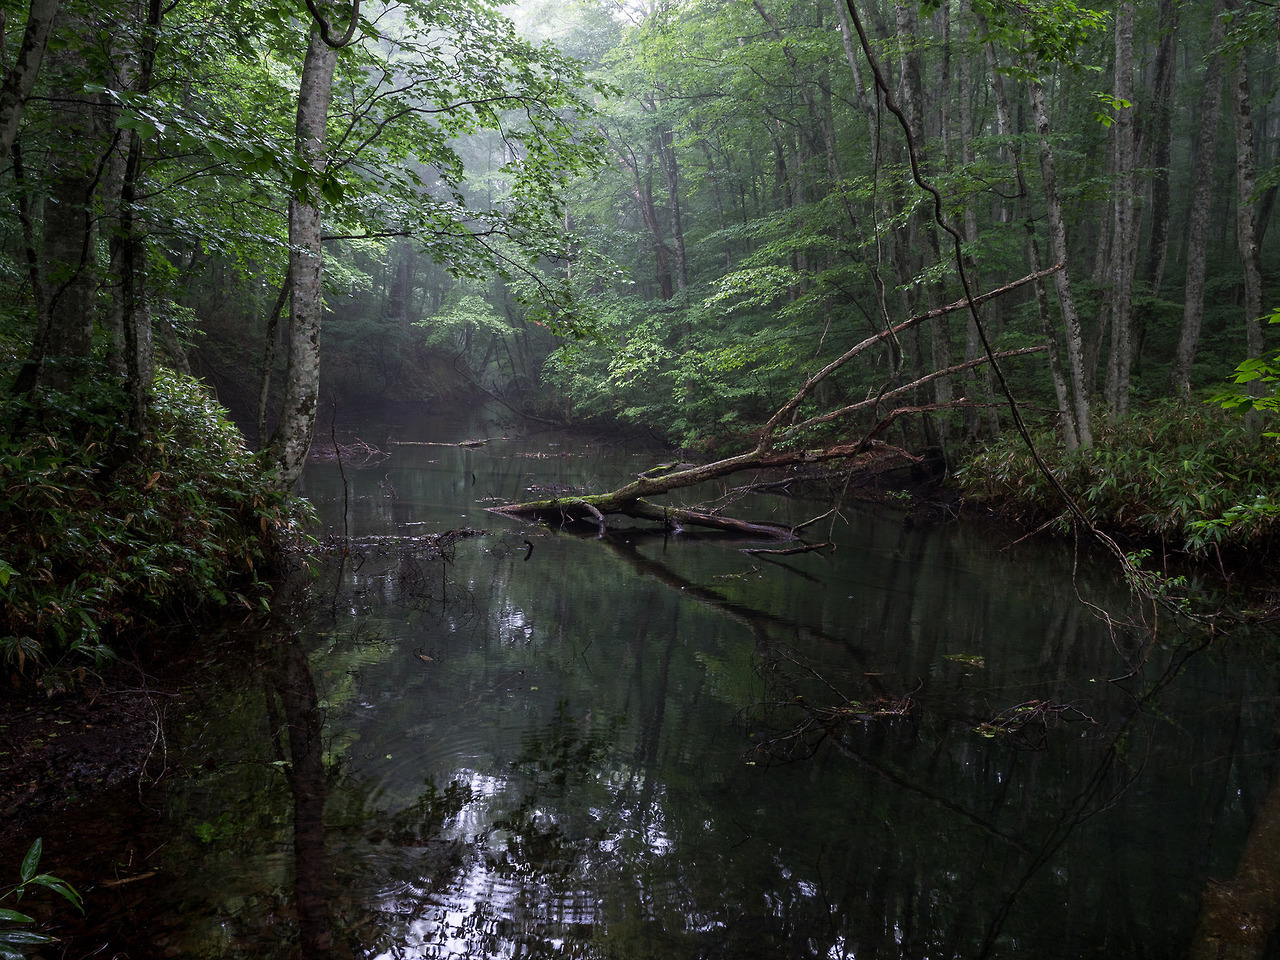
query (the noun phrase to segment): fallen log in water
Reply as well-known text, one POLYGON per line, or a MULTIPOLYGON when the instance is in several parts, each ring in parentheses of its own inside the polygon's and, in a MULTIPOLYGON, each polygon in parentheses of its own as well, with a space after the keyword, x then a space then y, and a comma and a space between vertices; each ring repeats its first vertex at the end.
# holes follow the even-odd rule
POLYGON ((854 468, 889 459, 903 459, 915 463, 922 459, 896 447, 873 440, 863 440, 855 444, 839 445, 816 450, 764 451, 759 450, 703 465, 687 467, 653 476, 646 473, 633 482, 613 492, 596 495, 559 497, 486 508, 490 513, 560 523, 579 521, 592 522, 602 534, 607 526, 606 515, 615 514, 662 524, 672 530, 693 527, 718 530, 752 538, 775 540, 799 540, 798 528, 771 522, 741 520, 714 512, 654 503, 649 498, 748 469, 774 469, 841 459, 849 461, 854 468))
POLYGON ((807 379, 800 389, 761 426, 755 449, 705 465, 664 464, 643 473, 633 482, 608 494, 547 499, 487 508, 490 513, 563 522, 590 520, 604 535, 607 514, 619 514, 663 523, 671 527, 699 526, 775 540, 799 540, 797 531, 784 525, 736 520, 714 512, 656 505, 649 498, 749 469, 774 469, 846 459, 853 469, 895 457, 918 464, 923 459, 877 439, 898 417, 956 409, 970 405, 966 399, 893 409, 881 414, 893 401, 911 395, 940 377, 952 376, 993 360, 1042 351, 1044 346, 1022 348, 973 359, 919 377, 859 401, 803 417, 801 408, 822 382, 864 352, 921 323, 1001 295, 1061 269, 1061 265, 1022 278, 970 301, 964 300, 920 314, 861 340, 807 379), (879 418, 857 441, 818 449, 778 449, 786 444, 798 442, 805 432, 842 420, 847 421, 865 413, 879 418))

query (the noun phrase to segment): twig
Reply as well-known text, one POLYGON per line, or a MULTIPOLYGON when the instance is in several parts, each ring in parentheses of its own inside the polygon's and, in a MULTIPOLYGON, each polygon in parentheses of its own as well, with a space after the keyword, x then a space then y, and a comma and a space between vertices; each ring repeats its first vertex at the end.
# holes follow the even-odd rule
POLYGON ((828 548, 835 549, 835 544, 830 542, 807 544, 786 548, 775 549, 763 548, 742 548, 740 552, 751 555, 760 555, 764 554, 775 555, 794 555, 828 548))

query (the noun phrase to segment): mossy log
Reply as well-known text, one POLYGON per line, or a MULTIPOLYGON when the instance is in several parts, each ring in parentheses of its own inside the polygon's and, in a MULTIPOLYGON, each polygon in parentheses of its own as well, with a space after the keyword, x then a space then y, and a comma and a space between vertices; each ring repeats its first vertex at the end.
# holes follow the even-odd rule
POLYGON ((865 466, 877 460, 902 458, 913 462, 921 459, 893 446, 873 440, 862 440, 857 443, 812 450, 770 451, 756 450, 704 465, 688 467, 654 476, 644 475, 626 486, 606 494, 552 498, 488 508, 490 512, 508 516, 532 518, 551 522, 582 521, 594 522, 603 534, 607 514, 617 514, 663 524, 672 529, 695 527, 717 530, 754 538, 776 540, 796 540, 800 535, 795 528, 776 523, 746 521, 707 511, 657 504, 647 499, 749 469, 775 469, 842 459, 852 461, 852 466, 865 466))

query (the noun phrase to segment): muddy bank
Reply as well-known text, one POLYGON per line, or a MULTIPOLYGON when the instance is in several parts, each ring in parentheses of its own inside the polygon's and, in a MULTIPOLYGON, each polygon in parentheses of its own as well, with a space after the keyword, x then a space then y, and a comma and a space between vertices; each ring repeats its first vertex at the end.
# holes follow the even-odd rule
POLYGON ((165 711, 176 695, 171 691, 147 691, 126 688, 117 682, 93 690, 55 696, 10 700, 0 711, 0 814, 11 831, 22 831, 24 821, 42 810, 51 810, 113 788, 124 782, 146 779, 152 762, 163 766, 165 711))

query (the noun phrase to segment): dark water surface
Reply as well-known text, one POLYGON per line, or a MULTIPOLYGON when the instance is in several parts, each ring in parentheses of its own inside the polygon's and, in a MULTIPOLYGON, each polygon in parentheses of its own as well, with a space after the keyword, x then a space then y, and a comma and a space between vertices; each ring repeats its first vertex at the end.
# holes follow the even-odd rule
MULTIPOLYGON (((813 531, 838 549, 790 557, 748 556, 735 543, 635 535, 575 535, 485 514, 490 499, 527 499, 537 490, 608 490, 653 463, 650 454, 546 436, 467 447, 405 444, 503 436, 511 427, 425 418, 346 431, 394 453, 374 468, 326 462, 309 467, 304 490, 322 514, 322 538, 350 536, 350 557, 331 552, 283 596, 254 653, 209 664, 216 683, 170 725, 171 773, 93 812, 114 862, 111 881, 90 878, 91 947, 101 957, 500 957, 705 958, 1185 957, 1208 876, 1231 878, 1254 816, 1271 786, 1276 730, 1274 671, 1242 654, 1186 651, 1197 639, 1163 623, 1155 647, 1124 622, 1131 612, 1114 572, 1045 542, 1011 545, 992 531, 954 523, 904 525, 901 511, 851 506, 813 531), (468 529, 439 557, 422 534, 468 529), (1110 610, 1110 624, 1080 599, 1110 610)), ((752 495, 733 506, 735 515, 793 521, 822 514, 827 504, 752 495)))

